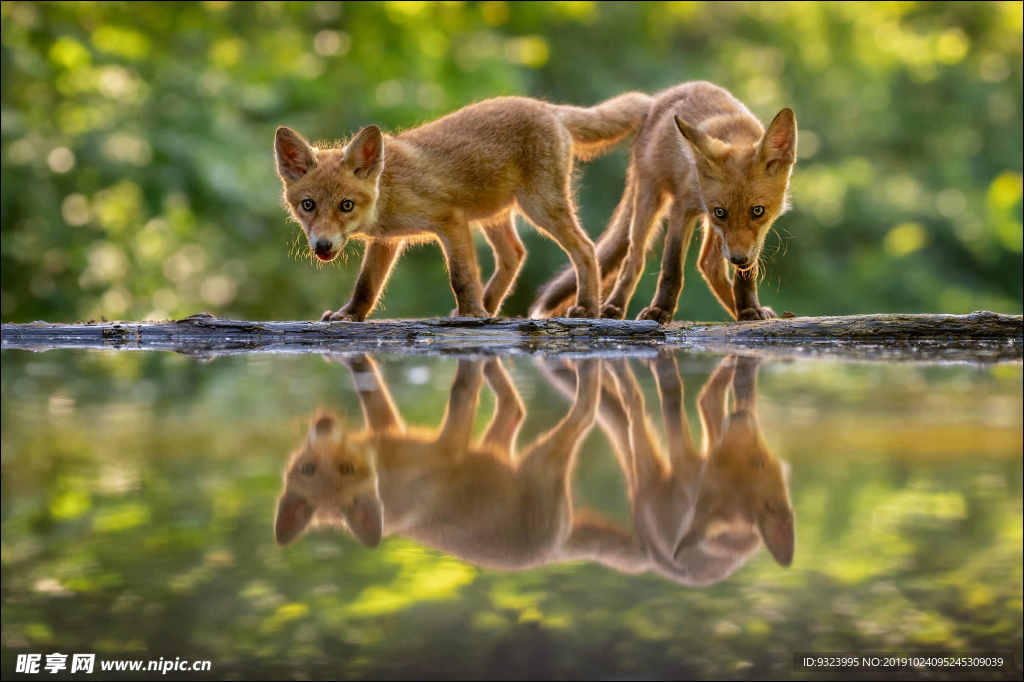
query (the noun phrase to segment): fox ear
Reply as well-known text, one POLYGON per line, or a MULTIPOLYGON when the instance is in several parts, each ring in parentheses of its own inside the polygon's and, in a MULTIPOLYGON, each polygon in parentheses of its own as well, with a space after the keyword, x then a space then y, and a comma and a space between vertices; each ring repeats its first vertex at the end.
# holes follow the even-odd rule
POLYGON ((275 523, 275 537, 278 544, 283 545, 288 543, 295 539, 307 526, 312 517, 314 509, 303 496, 287 491, 282 494, 278 502, 275 523))
POLYGON ((793 558, 795 546, 795 533, 792 509, 785 500, 780 503, 764 507, 758 515, 757 524, 763 540, 769 551, 778 563, 782 566, 789 566, 793 558))
POLYGON ((356 497, 352 504, 346 511, 346 520, 349 527, 358 540, 367 547, 374 548, 380 544, 382 533, 382 520, 380 500, 375 494, 363 494, 356 497))
POLYGON ((379 127, 372 125, 364 128, 359 132, 346 148, 345 157, 346 162, 353 168, 356 175, 362 177, 373 177, 379 172, 383 164, 383 137, 379 127))
POLYGON ((275 136, 275 152, 277 171, 280 177, 286 182, 295 182, 316 166, 315 151, 295 130, 282 126, 277 128, 275 136))
POLYGON ((727 150, 723 143, 685 122, 677 114, 674 118, 677 128, 699 157, 713 164, 723 156, 727 150))
POLYGON ((797 142, 797 124, 795 114, 792 109, 787 107, 783 109, 773 118, 762 140, 759 155, 769 174, 775 175, 782 171, 788 170, 794 162, 797 142))

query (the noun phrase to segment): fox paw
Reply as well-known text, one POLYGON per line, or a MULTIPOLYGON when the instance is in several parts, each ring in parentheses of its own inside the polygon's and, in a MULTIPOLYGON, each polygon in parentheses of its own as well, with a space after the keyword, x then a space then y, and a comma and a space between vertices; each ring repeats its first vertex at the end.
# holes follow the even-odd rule
POLYGON ((565 313, 565 317, 576 318, 594 318, 595 314, 584 307, 579 305, 576 305, 569 308, 565 313))
POLYGON ((777 314, 769 306, 764 306, 757 308, 746 308, 739 312, 738 320, 742 321, 757 320, 765 320, 777 318, 777 314))
POLYGON ((347 310, 343 307, 337 311, 326 310, 319 320, 323 322, 344 321, 361 321, 365 319, 365 315, 359 315, 347 310))
POLYGON ((463 317, 486 318, 493 317, 485 309, 481 308, 475 311, 463 312, 459 311, 457 307, 450 312, 450 317, 463 317))
POLYGON ((672 317, 672 313, 660 307, 652 305, 645 308, 638 314, 637 319, 640 320, 653 320, 661 324, 665 324, 671 321, 672 317))
POLYGON ((611 303, 605 303, 601 309, 601 317, 608 319, 624 319, 625 312, 623 308, 611 303))

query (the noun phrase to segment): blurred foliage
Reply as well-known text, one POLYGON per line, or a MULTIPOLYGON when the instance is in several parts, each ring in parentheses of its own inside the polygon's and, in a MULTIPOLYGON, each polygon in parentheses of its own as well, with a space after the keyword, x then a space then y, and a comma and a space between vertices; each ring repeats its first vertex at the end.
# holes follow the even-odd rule
MULTIPOLYGON (((272 519, 287 453, 301 441, 315 407, 328 406, 362 423, 349 371, 315 356, 231 357, 204 364, 170 354, 5 352, 3 373, 2 570, 4 675, 9 676, 15 652, 97 652, 102 656, 211 658, 215 678, 522 678, 786 679, 802 676, 790 664, 797 651, 1016 652, 1016 667, 999 674, 964 669, 956 677, 1020 679, 1022 625, 1021 366, 976 368, 788 363, 762 366, 759 401, 766 442, 788 464, 797 532, 795 564, 783 570, 762 550, 727 580, 706 589, 685 588, 651 574, 628 576, 591 563, 549 565, 525 572, 487 571, 393 536, 371 551, 340 532, 318 530, 284 549, 273 544, 272 519), (950 428, 963 435, 951 448, 950 428)), ((383 361, 381 369, 406 423, 433 429, 442 418, 455 361, 419 358, 383 361)), ((581 452, 573 487, 577 507, 589 506, 629 523, 622 476, 607 441, 596 427, 581 452)), ((519 442, 527 443, 562 417, 567 409, 525 357, 506 362, 528 411, 519 442)), ((715 359, 679 355, 692 427, 698 428, 694 403, 715 359)), ((651 372, 634 361, 654 424, 661 424, 651 372)), ((476 425, 482 432, 491 406, 483 404, 476 425)))
MULTIPOLYGON (((786 104, 796 109, 800 123, 800 157, 792 186, 795 209, 776 225, 762 301, 805 314, 916 311, 1021 310, 1022 3, 347 3, 2 3, 2 320, 178 317, 203 310, 245 318, 304 319, 346 302, 356 271, 355 246, 346 263, 314 267, 295 225, 287 222, 270 153, 274 126, 287 123, 314 139, 338 139, 373 121, 393 130, 410 127, 482 98, 521 93, 584 106, 632 88, 653 91, 687 80, 709 79, 732 90, 765 121, 786 104)), ((439 250, 431 246, 410 251, 397 268, 380 314, 392 316, 445 315, 453 306, 439 250)), ((620 150, 583 168, 578 192, 584 225, 599 235, 621 191, 626 155, 620 150)), ((522 314, 541 283, 566 260, 555 244, 523 227, 530 255, 506 315, 522 314)), ((695 273, 691 256, 679 318, 721 319, 724 315, 695 273)), ((634 314, 653 293, 658 260, 652 259, 634 303, 634 314)))

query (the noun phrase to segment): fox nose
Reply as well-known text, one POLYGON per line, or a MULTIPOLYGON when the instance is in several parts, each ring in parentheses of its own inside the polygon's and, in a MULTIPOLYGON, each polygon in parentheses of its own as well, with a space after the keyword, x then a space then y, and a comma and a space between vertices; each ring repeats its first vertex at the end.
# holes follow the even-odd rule
POLYGON ((731 262, 738 267, 744 267, 748 264, 748 259, 744 256, 740 255, 733 255, 730 259, 731 262))
POLYGON ((327 257, 331 252, 332 246, 330 241, 321 237, 315 244, 314 249, 315 254, 320 257, 327 257))
POLYGON ((333 420, 329 417, 324 416, 318 419, 315 424, 315 430, 317 435, 322 437, 329 435, 330 432, 333 426, 333 420))

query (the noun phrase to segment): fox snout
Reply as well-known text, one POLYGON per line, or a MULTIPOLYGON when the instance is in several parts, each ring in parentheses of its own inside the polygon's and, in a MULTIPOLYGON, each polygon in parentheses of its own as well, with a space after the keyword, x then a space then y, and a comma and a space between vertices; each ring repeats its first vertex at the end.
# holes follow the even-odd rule
POLYGON ((322 261, 329 261, 333 259, 335 255, 335 251, 332 242, 329 240, 321 237, 317 239, 315 243, 311 243, 311 247, 316 257, 322 261))
POLYGON ((308 236, 308 241, 310 249, 320 261, 327 262, 334 260, 341 251, 347 241, 345 238, 334 238, 317 235, 311 231, 308 236))
POLYGON ((756 263, 759 251, 758 245, 754 244, 745 248, 735 245, 731 248, 723 240, 722 247, 722 252, 725 259, 740 269, 746 269, 756 263))

